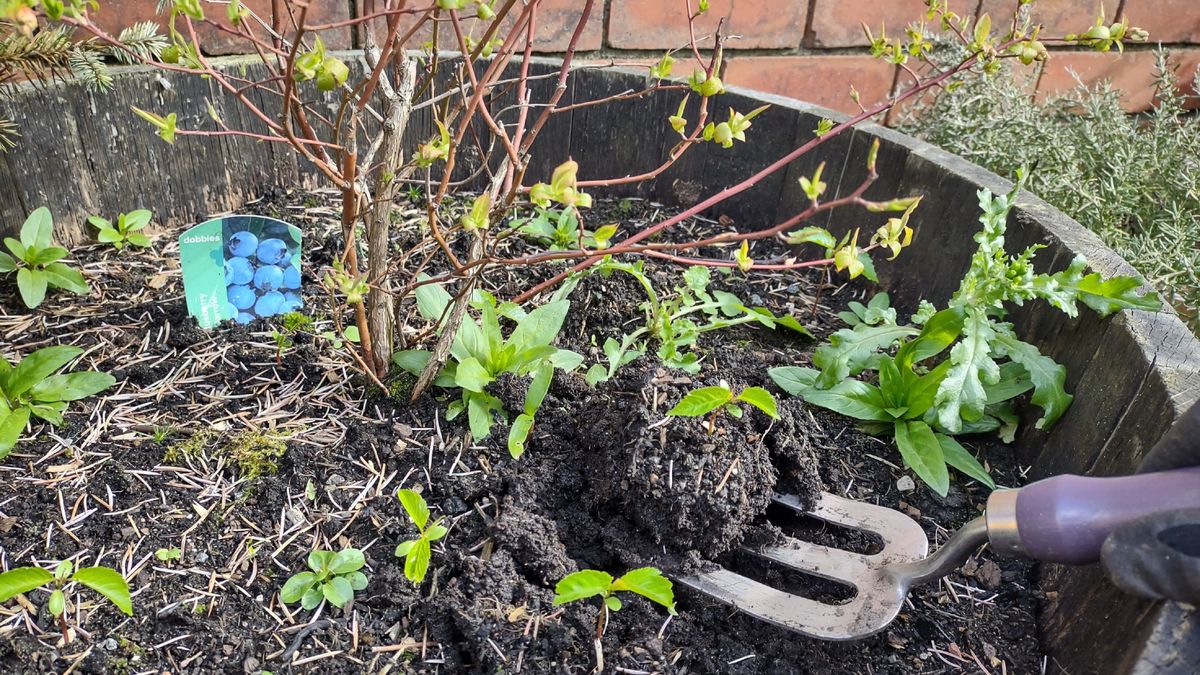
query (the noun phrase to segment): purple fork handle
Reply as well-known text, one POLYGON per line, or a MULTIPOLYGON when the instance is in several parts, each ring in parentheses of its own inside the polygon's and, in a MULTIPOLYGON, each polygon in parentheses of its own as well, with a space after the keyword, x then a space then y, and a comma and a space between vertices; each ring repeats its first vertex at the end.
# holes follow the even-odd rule
POLYGON ((1102 544, 1110 532, 1126 523, 1154 513, 1200 507, 1200 466, 1168 471, 1110 478, 1063 475, 1045 479, 1021 488, 1016 496, 1015 523, 1022 553, 1037 560, 1070 564, 1085 564, 1099 561, 1102 544))

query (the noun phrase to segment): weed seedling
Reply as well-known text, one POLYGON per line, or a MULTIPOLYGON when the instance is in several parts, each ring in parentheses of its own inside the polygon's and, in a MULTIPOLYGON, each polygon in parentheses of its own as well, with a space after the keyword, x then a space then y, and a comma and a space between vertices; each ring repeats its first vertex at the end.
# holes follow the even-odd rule
POLYGON ((181 550, 177 547, 172 547, 170 548, 160 548, 155 551, 155 557, 162 562, 166 563, 172 561, 177 561, 181 559, 181 550))
POLYGON ((1065 390, 1066 369, 1018 337, 1012 324, 1005 321, 1008 304, 1042 299, 1071 317, 1078 315, 1077 303, 1083 303, 1103 317, 1125 308, 1157 310, 1162 306, 1152 293, 1141 294, 1142 280, 1125 275, 1104 279, 1097 273, 1086 273, 1086 262, 1078 257, 1059 273, 1040 274, 1033 270, 1033 257, 1042 246, 1033 245, 1014 257, 1003 250, 1007 218, 1024 183, 1023 172, 1011 194, 996 196, 986 189, 979 192, 982 229, 974 237, 979 246, 967 271, 945 310, 924 301, 908 325, 899 324, 885 294, 876 295, 867 306, 852 302, 851 312, 840 314, 853 327, 837 331, 812 356, 816 369, 797 367, 772 368, 768 374, 784 390, 808 402, 860 420, 867 432, 893 435, 905 464, 936 492, 944 496, 949 488, 948 465, 992 488, 994 484, 984 467, 952 437, 964 433, 997 432, 1006 443, 1012 441, 1019 418, 1011 400, 1030 390, 1032 403, 1043 410, 1035 428, 1046 429, 1062 416, 1073 399, 1065 390), (877 372, 876 385, 853 378, 865 371, 877 372), (887 352, 895 343, 899 345, 893 355, 887 352), (948 357, 937 358, 949 349, 948 357))
POLYGON ((735 396, 732 390, 724 380, 719 385, 700 388, 690 391, 667 414, 671 416, 694 417, 710 415, 708 422, 709 435, 715 432, 717 416, 722 410, 734 418, 740 418, 743 412, 737 403, 745 403, 757 408, 773 419, 779 419, 776 400, 768 391, 760 387, 747 387, 735 396))
POLYGON ((396 556, 405 559, 405 576, 415 584, 419 584, 426 577, 431 557, 431 543, 444 537, 448 530, 441 523, 441 518, 429 525, 430 511, 426 502, 419 493, 406 489, 399 489, 396 495, 413 523, 417 528, 420 535, 417 539, 405 541, 398 545, 395 551, 396 556))
POLYGON ((595 645, 597 660, 602 670, 603 656, 601 643, 609 612, 618 612, 624 605, 616 592, 630 592, 643 597, 666 608, 670 615, 676 615, 672 583, 655 567, 644 567, 632 570, 615 580, 606 572, 588 569, 569 574, 556 584, 553 602, 555 606, 591 597, 601 597, 602 607, 597 619, 595 645))
POLYGON ((56 566, 53 573, 39 567, 21 567, 0 574, 0 602, 4 602, 19 594, 24 594, 47 585, 54 586, 46 607, 58 622, 65 641, 70 642, 70 633, 65 617, 67 607, 64 589, 71 581, 96 591, 127 615, 133 615, 130 591, 127 583, 120 573, 111 568, 100 566, 75 569, 70 560, 64 560, 56 566))
POLYGON ((347 548, 339 552, 320 550, 311 552, 306 562, 310 570, 295 574, 286 581, 279 594, 281 601, 288 604, 299 602, 305 610, 315 609, 323 600, 340 609, 346 606, 353 598, 355 592, 366 588, 368 579, 361 570, 365 564, 365 557, 359 549, 347 548))
POLYGON ((623 272, 636 279, 646 294, 648 300, 640 305, 645 313, 645 324, 618 340, 610 336, 602 346, 608 364, 596 363, 586 373, 588 383, 594 385, 612 378, 619 368, 644 354, 651 342, 658 344, 657 354, 665 365, 692 373, 700 371, 699 357, 692 349, 701 333, 748 323, 757 323, 772 329, 782 326, 808 337, 810 333, 791 316, 776 316, 767 309, 747 307, 735 294, 709 289, 711 273, 707 267, 691 266, 683 275, 684 284, 676 288, 673 297, 661 296, 645 273, 641 262, 629 263, 607 260, 595 267, 601 273, 623 272))
POLYGON ((70 253, 66 249, 52 245, 53 224, 50 211, 45 207, 41 207, 32 212, 21 227, 19 239, 5 238, 4 242, 12 255, 0 251, 0 273, 16 272, 18 290, 23 303, 31 310, 42 304, 49 287, 58 288, 81 295, 89 292, 89 286, 79 271, 60 261, 70 253))
POLYGON ((85 398, 105 390, 115 383, 115 378, 106 373, 87 371, 59 374, 54 374, 82 354, 84 350, 73 346, 54 346, 40 349, 28 355, 15 365, 0 356, 0 460, 8 455, 19 439, 32 415, 56 425, 64 423, 63 415, 70 402, 85 398))
MULTIPOLYGON (((556 299, 528 312, 511 303, 498 304, 490 293, 479 290, 473 303, 482 313, 479 323, 467 316, 463 320, 450 351, 451 359, 434 382, 437 386, 462 389, 461 399, 450 404, 447 415, 449 421, 466 411, 473 438, 482 439, 489 435, 495 414, 506 415, 502 401, 486 391, 487 386, 505 373, 531 378, 521 413, 512 422, 508 439, 508 450, 515 459, 522 454, 536 414, 548 391, 555 368, 568 371, 580 366, 584 358, 579 354, 553 346, 570 307, 570 300, 556 299), (507 338, 503 335, 499 321, 501 315, 518 324, 507 338)), ((422 316, 431 321, 441 321, 453 300, 448 292, 439 285, 424 285, 416 291, 418 310, 422 316)), ((393 358, 394 363, 409 373, 419 375, 431 358, 431 352, 424 350, 409 350, 396 353, 393 358)))
POLYGON ((116 224, 98 216, 90 216, 87 221, 98 230, 98 242, 111 244, 116 250, 121 250, 127 244, 140 247, 147 247, 151 244, 149 237, 141 231, 149 224, 152 214, 149 210, 141 209, 128 213, 121 213, 116 224))

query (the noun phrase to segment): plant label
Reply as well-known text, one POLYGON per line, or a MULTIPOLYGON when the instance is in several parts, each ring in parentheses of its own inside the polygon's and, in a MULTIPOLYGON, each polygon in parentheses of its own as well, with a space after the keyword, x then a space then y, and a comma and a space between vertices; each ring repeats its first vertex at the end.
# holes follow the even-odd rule
POLYGON ((196 319, 202 328, 208 329, 225 320, 246 324, 256 319, 296 311, 302 308, 300 264, 302 235, 299 228, 274 218, 255 215, 230 215, 212 219, 188 229, 179 238, 180 256, 188 313, 196 319))

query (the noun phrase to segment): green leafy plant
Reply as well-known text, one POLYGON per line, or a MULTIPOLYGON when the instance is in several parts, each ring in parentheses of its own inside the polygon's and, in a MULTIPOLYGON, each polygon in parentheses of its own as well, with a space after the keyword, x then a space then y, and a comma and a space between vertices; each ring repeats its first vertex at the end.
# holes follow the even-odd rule
POLYGON ((1031 264, 1040 245, 1031 246, 1017 256, 1009 255, 1003 248, 1007 217, 1023 184, 1023 173, 1008 196, 993 196, 987 189, 979 192, 983 229, 973 237, 979 245, 968 270, 944 310, 924 301, 909 326, 898 323, 885 295, 878 295, 866 306, 855 304, 843 316, 853 327, 837 331, 812 356, 816 369, 794 367, 772 368, 769 375, 782 388, 808 402, 863 421, 865 431, 894 435, 905 464, 940 495, 949 489, 948 465, 988 485, 994 486, 983 467, 952 436, 959 434, 997 431, 1005 441, 1011 441, 1018 421, 1011 399, 1032 390, 1031 401, 1044 412, 1035 427, 1047 428, 1060 418, 1073 399, 1064 389, 1066 369, 1017 336, 1011 324, 1004 321, 1008 305, 1041 299, 1074 318, 1080 301, 1104 317, 1123 308, 1158 310, 1161 305, 1152 294, 1140 294, 1141 279, 1119 276, 1104 280, 1096 273, 1085 273, 1086 261, 1078 257, 1064 270, 1051 274, 1037 274, 1031 264), (866 371, 874 371, 877 385, 852 378, 866 371), (898 343, 894 355, 885 352, 898 343))
POLYGON ((1041 101, 1031 101, 1023 78, 1005 71, 993 77, 969 76, 962 79, 958 88, 942 90, 913 109, 912 116, 901 119, 902 128, 1011 179, 1022 165, 1037 161, 1037 171, 1030 176, 1028 189, 1096 233, 1149 280, 1195 332, 1200 333, 1200 194, 1200 166, 1195 149, 1200 146, 1200 116, 1188 113, 1176 70, 1179 59, 1160 49, 1156 56, 1153 109, 1144 115, 1129 115, 1123 108, 1130 97, 1108 82, 1079 87, 1041 101))
MULTIPOLYGON (((569 371, 579 366, 584 359, 579 354, 553 346, 571 304, 565 298, 553 300, 529 312, 512 303, 497 304, 491 293, 477 291, 472 304, 480 311, 480 321, 465 316, 450 348, 451 362, 444 367, 434 383, 439 386, 462 389, 461 399, 451 403, 446 418, 453 419, 466 411, 472 435, 478 439, 487 438, 494 422, 494 415, 507 415, 501 400, 487 392, 487 386, 506 373, 518 376, 532 376, 522 410, 511 423, 507 449, 515 459, 522 454, 536 414, 549 388, 555 368, 569 371), (506 339, 499 322, 502 315, 517 325, 506 339)), ((425 319, 440 322, 445 318, 452 301, 451 296, 439 285, 427 284, 416 291, 418 311, 425 319)), ((394 363, 409 373, 419 374, 430 360, 431 352, 424 350, 409 350, 396 353, 393 358, 394 363)))
POLYGON ((671 615, 677 615, 675 606, 672 583, 655 567, 644 567, 632 570, 614 580, 613 576, 605 572, 587 569, 569 574, 556 584, 553 604, 556 606, 591 597, 600 597, 606 610, 619 611, 624 605, 616 593, 621 592, 630 592, 643 597, 666 608, 671 615))
POLYGON ((140 209, 131 212, 120 214, 115 224, 99 216, 90 216, 87 221, 98 230, 98 240, 103 243, 109 243, 118 250, 122 249, 127 243, 134 246, 147 247, 151 244, 149 237, 141 231, 149 224, 152 214, 149 210, 140 209))
MULTIPOLYGON (((808 226, 787 234, 785 238, 791 245, 814 244, 824 248, 826 257, 834 260, 834 268, 839 271, 846 270, 851 280, 861 276, 878 283, 877 274, 869 250, 860 248, 858 244, 860 233, 858 229, 846 232, 840 240, 825 228, 814 226, 808 226)), ((891 218, 872 235, 869 245, 889 249, 893 255, 887 260, 894 260, 904 248, 910 245, 913 237, 913 230, 908 224, 910 216, 919 205, 922 198, 917 196, 880 202, 866 202, 865 207, 872 212, 903 212, 901 216, 891 218)), ((802 176, 799 180, 801 186, 811 201, 816 202, 828 186, 820 178, 824 166, 824 162, 816 169, 812 181, 802 176)), ((879 149, 877 144, 872 146, 870 164, 874 164, 873 154, 879 149)))
POLYGON ((106 373, 91 371, 54 374, 83 353, 83 349, 66 345, 41 348, 20 360, 15 366, 0 356, 0 460, 8 455, 19 439, 32 415, 56 425, 62 424, 68 403, 88 397, 105 390, 115 383, 115 378, 106 373))
POLYGON ((12 255, 0 251, 0 273, 16 272, 17 285, 23 303, 30 309, 38 307, 43 301, 49 287, 60 288, 78 294, 86 294, 90 288, 80 272, 60 261, 70 253, 66 249, 52 245, 53 224, 50 212, 46 207, 40 207, 31 213, 22 226, 19 239, 5 238, 4 243, 12 255))
POLYGON ((611 379, 619 368, 644 354, 652 341, 658 345, 657 354, 665 365, 692 373, 700 371, 699 357, 691 348, 701 333, 748 323, 758 323, 769 328, 783 326, 808 337, 812 336, 797 320, 789 316, 776 316, 766 308, 749 308, 734 294, 718 290, 709 290, 711 275, 709 267, 691 266, 683 275, 684 285, 675 287, 675 294, 669 298, 661 296, 645 273, 641 260, 632 264, 609 259, 596 266, 596 270, 605 275, 615 272, 625 273, 637 280, 647 295, 647 301, 640 305, 645 313, 644 325, 618 339, 608 337, 602 347, 608 364, 593 364, 585 378, 592 385, 611 379))
POLYGON ((773 419, 779 419, 776 400, 772 394, 763 388, 754 386, 745 388, 735 396, 728 384, 722 380, 719 385, 699 388, 689 392, 666 414, 670 416, 699 417, 711 414, 708 425, 710 435, 716 430, 716 416, 723 410, 732 417, 739 418, 743 415, 738 403, 745 403, 757 408, 773 419))
POLYGON ((315 609, 323 600, 340 609, 346 606, 353 598, 355 592, 366 589, 368 578, 361 570, 365 564, 365 557, 359 549, 347 548, 340 551, 318 550, 311 552, 307 559, 308 571, 300 572, 290 577, 279 592, 280 600, 288 604, 299 602, 305 610, 315 609))
POLYGON ((289 312, 282 315, 280 325, 272 330, 270 334, 276 346, 276 362, 281 364, 283 352, 294 345, 294 336, 299 332, 311 331, 314 323, 312 318, 300 312, 289 312))
POLYGON ((0 602, 4 602, 19 594, 23 594, 45 586, 53 586, 46 607, 59 623, 65 639, 69 639, 69 633, 65 618, 67 604, 65 589, 69 583, 74 582, 96 591, 127 615, 133 616, 131 594, 127 583, 120 573, 110 567, 98 566, 75 569, 72 561, 64 560, 57 565, 52 573, 40 567, 28 567, 16 568, 0 574, 0 602))
POLYGON ((334 349, 341 349, 346 342, 357 344, 360 342, 360 335, 357 326, 350 325, 344 328, 340 337, 334 330, 323 331, 318 336, 328 341, 334 349))
POLYGON ((549 209, 537 208, 531 217, 514 220, 511 226, 514 232, 545 245, 550 250, 577 250, 581 248, 594 249, 603 249, 607 247, 611 238, 617 233, 617 226, 613 224, 605 225, 593 231, 581 228, 575 209, 564 209, 557 211, 549 209))
POLYGON ((430 510, 426 502, 419 493, 406 489, 400 489, 397 493, 397 497, 419 532, 418 539, 404 541, 395 548, 395 555, 405 560, 405 576, 415 584, 419 584, 426 576, 431 558, 431 543, 445 537, 448 530, 441 523, 441 519, 429 523, 430 510))
POLYGON ((172 547, 170 548, 160 548, 155 551, 155 557, 162 562, 177 561, 181 559, 182 551, 177 547, 172 547))

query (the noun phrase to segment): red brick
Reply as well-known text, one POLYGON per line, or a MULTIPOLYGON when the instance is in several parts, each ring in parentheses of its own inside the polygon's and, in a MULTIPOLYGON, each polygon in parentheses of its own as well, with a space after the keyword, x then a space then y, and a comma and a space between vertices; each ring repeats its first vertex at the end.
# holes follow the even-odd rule
MULTIPOLYGON (((582 0, 543 0, 538 11, 535 38, 535 49, 540 52, 562 52, 566 50, 581 15, 583 4, 582 0)), ((604 0, 595 0, 589 19, 577 47, 577 51, 593 51, 601 48, 603 39, 604 9, 604 0)), ((521 7, 519 3, 514 9, 521 7)))
MULTIPOLYGON (((565 52, 582 13, 582 0, 544 0, 540 3, 536 18, 534 50, 541 53, 565 52)), ((603 0, 595 0, 591 14, 576 49, 580 51, 594 51, 601 48, 603 40, 603 0)), ((456 51, 456 38, 449 20, 444 17, 439 33, 439 49, 456 51)), ((417 50, 432 39, 431 25, 427 23, 409 41, 408 48, 417 50)), ((488 27, 482 21, 472 18, 462 19, 464 33, 478 37, 483 35, 488 27)), ((497 31, 496 37, 502 40, 509 34, 505 31, 515 22, 515 17, 521 10, 522 4, 517 2, 502 28, 497 31)), ((420 15, 406 19, 400 32, 407 31, 420 15)))
MULTIPOLYGON (((817 0, 812 15, 813 47, 840 47, 863 46, 869 44, 860 24, 866 23, 877 36, 881 23, 887 27, 889 35, 903 35, 903 28, 911 23, 924 21, 927 8, 922 0, 817 0)), ((951 0, 951 9, 960 14, 973 14, 977 4, 976 0, 951 0)))
POLYGON ((784 95, 846 112, 858 112, 849 92, 851 83, 860 92, 862 104, 867 107, 885 98, 888 94, 894 78, 894 67, 868 56, 850 55, 813 55, 809 56, 777 56, 747 57, 735 56, 729 59, 725 79, 726 84, 784 95))
MULTIPOLYGON (((1043 26, 1042 37, 1061 37, 1069 33, 1078 33, 1086 30, 1094 24, 1101 7, 1101 0, 1038 0, 1032 5, 1031 16, 1033 23, 1043 26)), ((988 13, 992 19, 993 26, 1007 25, 1007 19, 1011 18, 1016 3, 1012 0, 983 0, 980 9, 980 13, 988 13)), ((1108 23, 1115 21, 1120 0, 1103 0, 1102 4, 1108 23)))
MULTIPOLYGON (((1086 52, 1067 52, 1053 53, 1045 65, 1038 89, 1038 99, 1042 100, 1051 94, 1072 89, 1078 84, 1070 71, 1075 71, 1084 83, 1090 85, 1107 80, 1122 92, 1122 106, 1129 111, 1138 111, 1147 109, 1152 101, 1156 58, 1152 51, 1127 52, 1122 56, 1112 53, 1086 52)), ((1181 66, 1178 71, 1182 85, 1186 90, 1194 91, 1195 83, 1193 79, 1197 65, 1200 61, 1200 49, 1184 49, 1171 53, 1171 63, 1181 66)))
MULTIPOLYGON (((726 43, 727 48, 792 48, 800 46, 804 33, 808 0, 712 0, 709 11, 696 20, 697 39, 713 35, 721 17, 730 17, 725 27, 725 33, 739 37, 726 43)), ((683 47, 689 43, 690 37, 686 11, 682 0, 612 0, 608 20, 609 45, 616 48, 664 50, 683 47)), ((694 0, 690 3, 694 12, 697 4, 694 0)), ((711 39, 704 41, 711 45, 711 39)))
POLYGON ((1126 0, 1124 12, 1132 24, 1148 31, 1152 42, 1176 43, 1200 43, 1200 4, 1195 0, 1126 0))
MULTIPOLYGON (((102 28, 115 35, 124 28, 141 21, 154 21, 166 27, 168 14, 155 14, 156 1, 151 0, 106 0, 100 4, 100 9, 92 14, 93 20, 102 28)), ((221 55, 254 52, 246 40, 217 29, 206 23, 196 23, 197 35, 206 54, 221 55)), ((343 2, 324 1, 311 3, 307 23, 313 25, 325 24, 347 19, 349 15, 348 3, 343 2)), ((322 32, 321 36, 328 48, 336 50, 351 48, 351 32, 349 27, 322 32)), ((269 22, 271 14, 271 0, 243 0, 244 5, 269 22)), ((228 26, 224 6, 204 3, 203 7, 207 18, 228 26)), ((177 28, 183 32, 184 26, 181 18, 177 23, 177 28)), ((255 35, 262 35, 260 29, 255 35)))

